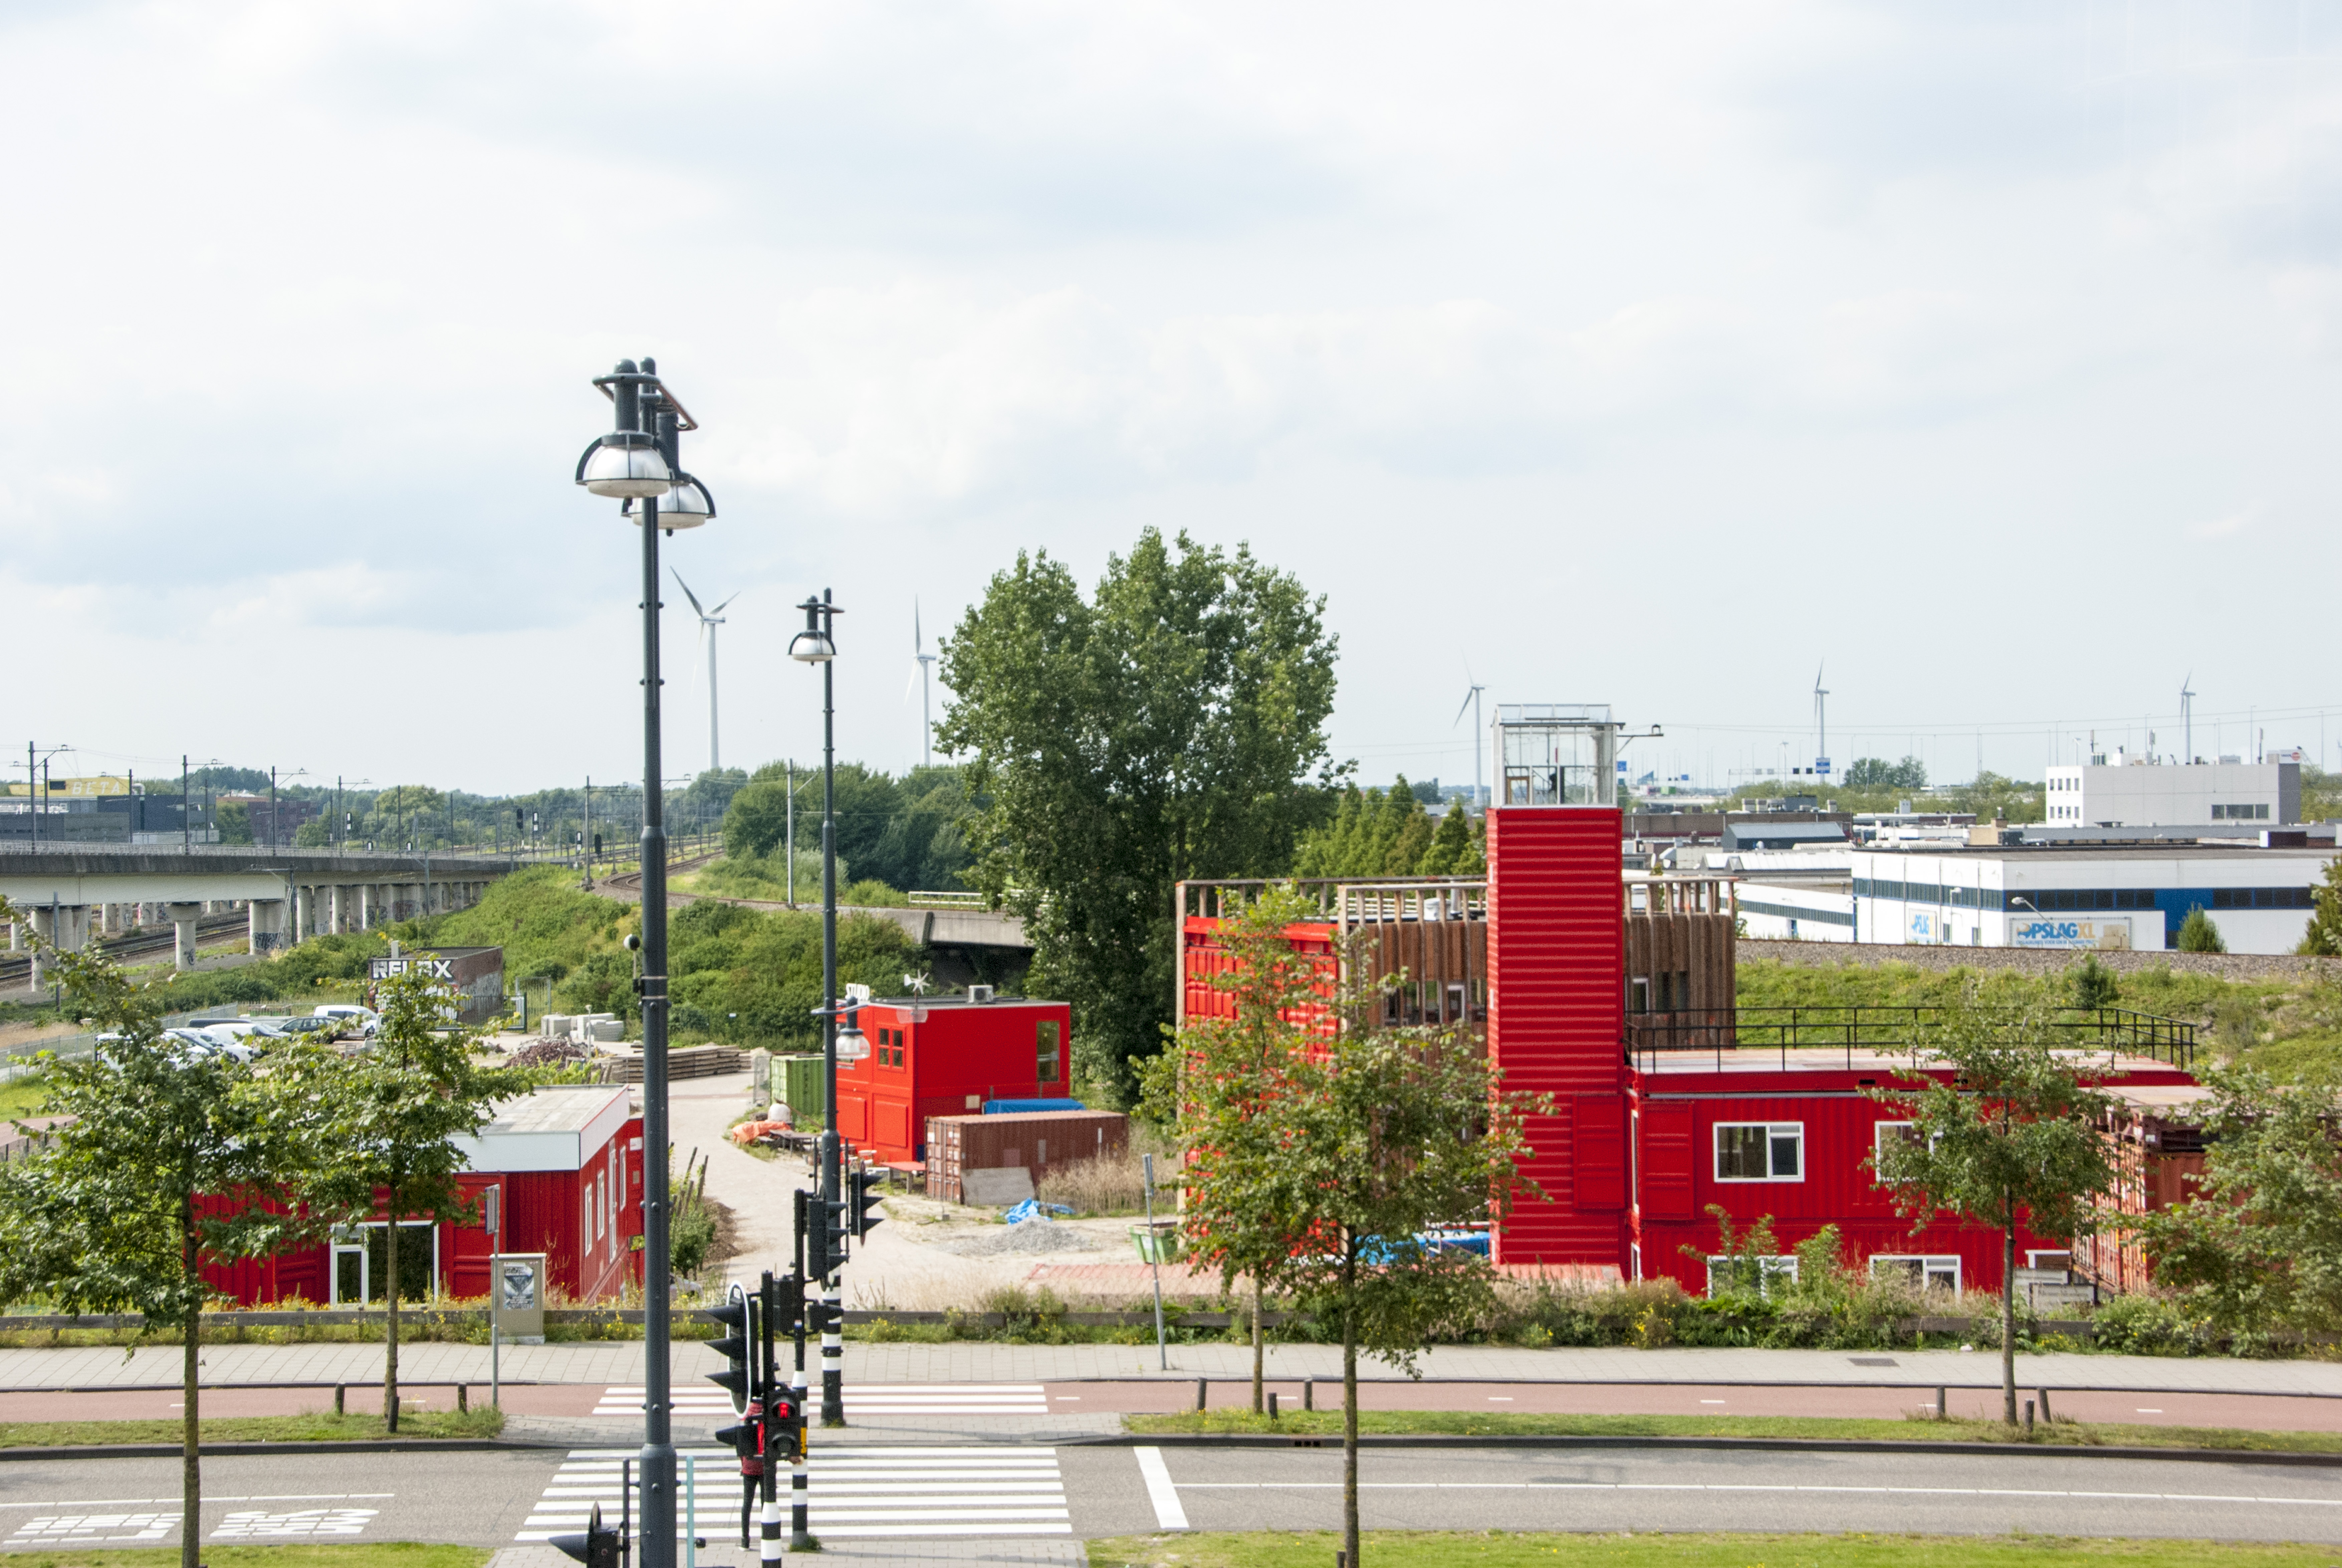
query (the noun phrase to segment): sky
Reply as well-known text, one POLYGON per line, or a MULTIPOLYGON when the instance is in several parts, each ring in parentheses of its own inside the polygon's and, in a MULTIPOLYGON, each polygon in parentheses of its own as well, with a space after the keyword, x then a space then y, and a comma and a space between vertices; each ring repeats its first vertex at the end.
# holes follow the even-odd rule
MULTIPOLYGON (((1020 551, 1047 551, 1089 582, 1148 525, 1253 551, 1322 594, 1341 647, 1333 752, 1365 776, 1471 781, 1476 745, 1464 702, 1606 702, 1635 730, 1634 767, 1725 785, 1813 754, 1817 671, 1833 757, 1921 755, 1938 780, 2071 760, 2089 741, 2178 752, 2184 680, 2199 754, 2297 745, 2342 762, 2332 634, 2342 353, 2342 0, 1973 0, 1957 5, 783 3, 13 3, 0 11, 12 236, 0 252, 0 618, 11 653, 0 747, 74 745, 52 772, 175 772, 181 757, 498 793, 641 775, 638 536, 570 473, 608 415, 591 377, 649 354, 701 425, 684 448, 720 515, 662 548, 705 604, 737 594, 717 635, 724 763, 818 755, 819 678, 784 656, 808 591, 836 592, 839 753, 896 770, 920 760, 914 607, 929 652, 1020 551)), ((703 634, 671 577, 664 599, 669 777, 709 762, 703 634)))

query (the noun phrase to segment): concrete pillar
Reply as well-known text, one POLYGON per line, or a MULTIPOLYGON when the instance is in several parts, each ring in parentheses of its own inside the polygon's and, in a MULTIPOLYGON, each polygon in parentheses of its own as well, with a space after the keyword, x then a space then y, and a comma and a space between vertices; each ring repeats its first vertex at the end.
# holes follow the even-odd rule
POLYGON ((330 934, 337 936, 345 932, 345 889, 343 884, 335 884, 329 888, 330 912, 330 934))
POLYGON ((24 943, 19 923, 12 921, 9 924, 9 952, 18 952, 23 950, 24 943))
POLYGON ((248 904, 248 933, 250 950, 256 956, 271 955, 282 950, 286 944, 285 931, 287 912, 285 901, 255 899, 248 904))
POLYGON ((204 912, 204 904, 198 902, 166 904, 165 911, 175 928, 175 968, 185 971, 193 968, 195 963, 197 922, 204 912))
POLYGON ((101 937, 116 934, 118 931, 118 913, 119 905, 112 903, 102 903, 98 907, 98 930, 101 937))
POLYGON ((315 889, 305 885, 295 886, 293 932, 290 945, 297 944, 312 934, 315 915, 315 889))

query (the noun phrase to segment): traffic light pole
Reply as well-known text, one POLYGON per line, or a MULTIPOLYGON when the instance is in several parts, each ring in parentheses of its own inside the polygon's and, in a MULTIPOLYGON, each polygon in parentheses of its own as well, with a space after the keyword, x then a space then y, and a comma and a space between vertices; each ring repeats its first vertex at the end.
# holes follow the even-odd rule
POLYGON ((775 1563, 783 1555, 776 1487, 777 1442, 788 1443, 796 1462, 795 1406, 789 1406, 789 1418, 780 1416, 781 1402, 775 1340, 775 1318, 781 1306, 781 1292, 771 1271, 764 1272, 760 1283, 762 1308, 760 1314, 761 1339, 762 1441, 760 1563, 775 1563))
MULTIPOLYGON (((840 1199, 842 1144, 838 1127, 837 1068, 837 977, 836 855, 834 806, 834 658, 822 664, 824 736, 823 904, 823 968, 824 1130, 820 1144, 820 1196, 826 1204, 840 1199)), ((822 1309, 822 1423, 826 1428, 846 1425, 842 1394, 842 1338, 840 1333, 838 1261, 825 1245, 819 1269, 822 1309)), ((826 589, 822 607, 822 634, 835 646, 833 614, 826 589)), ((821 1220, 826 1227, 828 1211, 825 1210, 821 1220)))

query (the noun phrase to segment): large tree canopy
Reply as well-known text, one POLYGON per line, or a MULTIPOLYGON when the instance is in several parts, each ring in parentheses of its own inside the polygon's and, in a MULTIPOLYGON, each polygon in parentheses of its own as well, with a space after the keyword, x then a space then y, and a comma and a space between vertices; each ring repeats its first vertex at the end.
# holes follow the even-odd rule
POLYGON ((937 747, 970 759, 965 786, 979 806, 967 833, 977 864, 965 877, 1023 915, 1036 944, 1033 986, 1050 988, 1073 1004, 1084 1071, 1127 1097, 1132 1059, 1158 1050, 1172 1011, 1172 887, 1182 878, 1276 874, 1288 865, 1296 834, 1326 798, 1325 721, 1333 704, 1336 641, 1321 624, 1324 602, 1240 546, 1232 554, 1147 530, 1126 557, 1111 557, 1094 597, 1086 600, 1067 567, 1045 554, 1018 556, 943 644, 943 680, 955 694, 937 730, 937 747))

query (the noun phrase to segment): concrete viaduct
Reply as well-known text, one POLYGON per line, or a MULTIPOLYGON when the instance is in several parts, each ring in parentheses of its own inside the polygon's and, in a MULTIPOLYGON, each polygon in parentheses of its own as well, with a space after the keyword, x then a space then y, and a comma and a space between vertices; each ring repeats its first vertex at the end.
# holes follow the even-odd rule
MULTIPOLYGON (((517 862, 506 856, 435 855, 240 846, 194 846, 186 849, 80 844, 31 851, 0 850, 0 894, 25 915, 43 940, 69 952, 87 945, 95 936, 166 921, 175 927, 175 966, 193 967, 199 917, 242 904, 248 910, 249 949, 257 956, 281 952, 308 936, 366 930, 382 924, 469 907, 478 901, 487 883, 517 868, 517 862)), ((41 954, 34 952, 32 985, 42 984, 41 954)), ((27 945, 12 925, 10 949, 27 945)))

